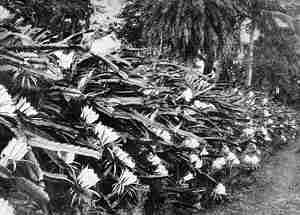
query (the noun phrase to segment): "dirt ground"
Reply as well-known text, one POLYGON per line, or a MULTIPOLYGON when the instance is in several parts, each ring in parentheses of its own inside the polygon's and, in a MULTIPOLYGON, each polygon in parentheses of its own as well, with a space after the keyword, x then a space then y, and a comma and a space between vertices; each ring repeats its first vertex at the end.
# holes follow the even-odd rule
POLYGON ((254 174, 255 182, 248 189, 236 194, 236 199, 225 205, 206 212, 205 215, 300 215, 300 141, 300 137, 296 142, 291 144, 283 149, 279 151, 266 162, 261 169, 254 174))

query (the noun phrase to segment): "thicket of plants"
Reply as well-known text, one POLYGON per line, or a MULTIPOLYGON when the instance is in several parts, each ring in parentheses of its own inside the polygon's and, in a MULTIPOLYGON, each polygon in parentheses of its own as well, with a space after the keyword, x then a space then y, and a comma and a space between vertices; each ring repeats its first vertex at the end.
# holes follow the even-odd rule
MULTIPOLYGON (((191 69, 168 61, 152 60, 148 57, 129 55, 128 51, 117 50, 109 51, 110 47, 103 44, 103 38, 96 39, 88 33, 80 33, 61 39, 50 29, 29 26, 22 20, 18 24, 10 19, 0 20, 0 135, 1 139, 0 180, 1 210, 8 214, 127 214, 135 213, 156 214, 187 214, 200 211, 211 204, 218 203, 229 198, 234 184, 239 177, 246 176, 260 166, 263 156, 272 148, 285 144, 295 137, 297 129, 296 114, 290 109, 273 102, 266 94, 234 88, 226 89, 220 88, 211 75, 190 76, 191 69)), ((2 8, 3 12, 10 13, 2 8)))

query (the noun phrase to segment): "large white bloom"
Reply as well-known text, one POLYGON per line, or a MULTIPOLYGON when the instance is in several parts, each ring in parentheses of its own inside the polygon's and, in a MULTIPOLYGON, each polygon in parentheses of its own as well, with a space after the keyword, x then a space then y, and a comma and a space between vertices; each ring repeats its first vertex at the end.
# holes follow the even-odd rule
POLYGON ((86 106, 82 109, 81 118, 84 119, 87 124, 91 124, 98 120, 99 119, 99 115, 94 111, 92 107, 86 106))
POLYGON ((14 116, 15 114, 15 106, 13 101, 11 97, 8 93, 6 88, 2 85, 0 85, 0 114, 8 116, 14 116))
POLYGON ((267 141, 272 141, 272 138, 271 138, 269 133, 267 129, 268 128, 262 127, 261 126, 261 131, 264 136, 264 140, 267 141))
POLYGON ((183 181, 185 182, 191 180, 195 178, 193 174, 191 172, 187 172, 189 173, 187 174, 183 177, 183 181))
POLYGON ((120 138, 120 136, 117 132, 113 130, 113 128, 108 127, 104 125, 100 122, 95 126, 95 133, 100 141, 102 145, 104 145, 115 142, 120 138))
POLYGON ((136 184, 138 183, 138 179, 136 175, 133 174, 130 170, 126 169, 122 172, 122 173, 119 180, 120 182, 118 183, 120 183, 124 186, 133 185, 131 184, 136 184))
POLYGON ((268 98, 264 98, 262 101, 263 106, 264 105, 267 105, 269 101, 268 98))
POLYGON ((207 103, 199 101, 200 100, 196 100, 193 105, 194 106, 199 109, 205 109, 216 110, 216 107, 212 104, 207 103))
POLYGON ((263 111, 264 117, 269 117, 273 115, 267 110, 265 110, 263 111))
POLYGON ((247 128, 243 129, 243 133, 248 136, 250 136, 250 137, 255 135, 256 130, 252 127, 247 128))
POLYGON ((2 151, 0 155, 1 159, 0 160, 0 165, 6 166, 7 165, 9 160, 18 161, 22 159, 28 151, 27 144, 26 140, 24 139, 19 138, 19 139, 14 138, 10 140, 8 144, 2 151))
POLYGON ((208 151, 207 151, 206 147, 204 147, 201 152, 200 155, 201 156, 205 156, 209 155, 208 151))
POLYGON ((226 159, 232 166, 239 165, 240 163, 240 161, 236 155, 237 154, 232 153, 234 152, 229 152, 226 157, 226 159))
POLYGON ((83 168, 80 173, 77 178, 77 179, 79 183, 82 188, 87 188, 87 189, 96 185, 99 180, 100 180, 97 175, 94 171, 94 170, 87 167, 83 168))
POLYGON ((69 152, 59 151, 61 152, 57 152, 58 156, 63 160, 65 161, 65 163, 69 164, 73 163, 75 158, 75 154, 70 152, 69 152))
POLYGON ((10 18, 12 15, 7 9, 2 6, 0 6, 0 21, 2 21, 2 20, 10 18))
POLYGON ((161 160, 157 155, 153 155, 152 152, 147 158, 148 161, 151 162, 152 165, 156 166, 160 164, 161 164, 162 161, 161 160))
POLYGON ((8 201, 1 198, 0 199, 0 214, 3 215, 12 215, 16 214, 14 213, 14 209, 13 207, 8 201))
POLYGON ((199 147, 200 145, 200 143, 197 139, 193 138, 186 138, 183 142, 183 144, 185 147, 194 149, 199 147))
POLYGON ((23 113, 27 116, 30 117, 28 116, 33 116, 38 114, 38 113, 34 107, 29 103, 25 97, 21 97, 18 101, 15 107, 16 107, 16 109, 23 113))
POLYGON ((153 132, 159 137, 160 137, 165 141, 168 143, 171 143, 172 139, 172 136, 169 131, 165 130, 166 129, 157 128, 153 128, 153 132))
POLYGON ((197 170, 198 169, 202 168, 203 164, 203 162, 197 154, 191 154, 190 157, 190 161, 194 166, 197 170))
POLYGON ((59 51, 55 51, 54 54, 59 60, 59 65, 64 69, 70 69, 72 63, 74 58, 75 53, 76 52, 72 51, 68 53, 63 52, 65 51, 60 50, 59 51))
POLYGON ((251 154, 253 155, 245 155, 243 159, 243 162, 246 164, 252 166, 250 167, 255 167, 259 166, 260 160, 260 158, 255 154, 251 154))
POLYGON ((192 100, 193 96, 193 91, 189 88, 188 88, 183 92, 182 97, 188 102, 190 102, 192 100))
POLYGON ((154 174, 162 176, 168 176, 169 173, 166 167, 164 166, 166 165, 160 164, 159 164, 156 169, 155 168, 154 174))
POLYGON ((219 196, 223 196, 227 195, 226 191, 226 187, 221 183, 220 183, 214 188, 213 192, 214 194, 219 196))
POLYGON ((119 147, 118 146, 114 146, 113 148, 113 152, 118 159, 122 162, 128 167, 132 169, 135 168, 135 163, 129 154, 119 147))
POLYGON ((226 159, 224 157, 220 157, 218 158, 217 158, 213 161, 212 166, 213 169, 220 170, 226 165, 226 159))
POLYGON ((120 49, 121 45, 121 41, 119 40, 115 34, 116 33, 112 33, 110 34, 105 36, 99 39, 94 40, 91 44, 90 50, 93 54, 105 56, 106 55, 116 51, 120 49))

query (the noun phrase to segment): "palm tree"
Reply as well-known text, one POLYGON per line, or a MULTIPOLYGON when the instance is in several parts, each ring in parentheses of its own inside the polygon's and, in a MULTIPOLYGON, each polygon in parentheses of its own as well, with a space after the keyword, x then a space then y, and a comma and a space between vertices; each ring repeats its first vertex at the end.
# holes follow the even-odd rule
MULTIPOLYGON (((221 55, 227 36, 232 32, 242 13, 242 10, 239 5, 238 1, 195 0, 164 0, 160 1, 140 0, 129 1, 123 12, 127 16, 133 32, 141 31, 141 36, 150 46, 160 47, 162 53, 167 53, 171 56, 181 59, 189 64, 193 63, 193 60, 200 55, 206 62, 206 67, 210 70, 216 57, 221 55)), ((133 35, 130 33, 129 37, 133 35)), ((130 27, 128 25, 124 27, 130 27)))

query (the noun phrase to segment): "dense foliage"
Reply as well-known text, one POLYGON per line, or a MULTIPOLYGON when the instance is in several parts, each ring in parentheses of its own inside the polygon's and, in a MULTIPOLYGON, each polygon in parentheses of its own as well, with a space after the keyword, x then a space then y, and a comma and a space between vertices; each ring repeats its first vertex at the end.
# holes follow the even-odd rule
POLYGON ((35 0, 22 0, 18 1, 12 0, 2 0, 0 5, 4 6, 8 9, 15 14, 14 19, 10 22, 15 23, 16 20, 25 24, 29 24, 33 26, 49 30, 57 35, 61 39, 69 35, 82 30, 83 28, 87 29, 89 25, 89 18, 92 12, 92 6, 89 0, 50 0, 52 1, 42 0, 37 1, 35 0))
POLYGON ((295 137, 297 127, 296 116, 292 110, 275 103, 265 95, 252 91, 248 92, 234 88, 225 90, 217 86, 214 75, 190 75, 191 69, 178 64, 130 55, 124 51, 115 49, 120 47, 119 41, 109 35, 99 39, 90 33, 75 33, 76 38, 80 34, 79 39, 73 41, 74 34, 60 41, 52 31, 15 23, 14 28, 10 28, 6 21, 1 20, 0 43, 0 175, 0 211, 4 208, 9 214, 128 214, 132 213, 147 214, 189 214, 229 198, 234 184, 243 176, 247 176, 259 166, 264 156, 269 149, 286 143, 295 137))

